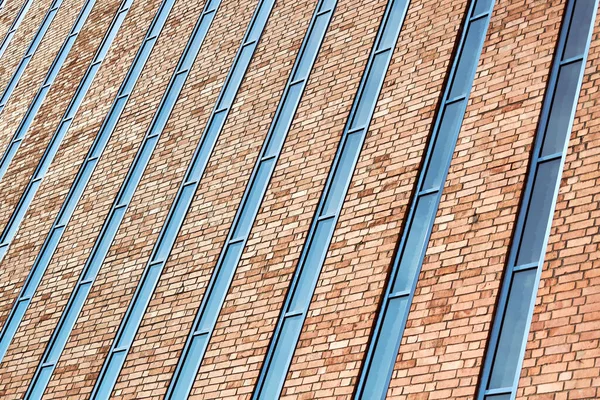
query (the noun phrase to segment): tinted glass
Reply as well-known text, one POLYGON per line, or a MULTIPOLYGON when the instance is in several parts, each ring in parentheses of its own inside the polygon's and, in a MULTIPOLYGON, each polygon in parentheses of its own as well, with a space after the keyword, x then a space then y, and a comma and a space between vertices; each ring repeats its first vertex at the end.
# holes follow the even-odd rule
POLYGON ((411 224, 399 267, 396 277, 394 281, 393 292, 399 292, 412 289, 413 282, 417 277, 417 272, 419 269, 428 244, 428 237, 437 209, 437 194, 434 193, 423 197, 419 199, 413 220, 411 224))
POLYGON ((367 399, 384 399, 386 394, 390 379, 398 352, 398 348, 401 337, 398 333, 402 331, 408 305, 408 297, 390 299, 388 306, 379 336, 380 345, 376 346, 362 393, 362 398, 367 399))
POLYGON ((509 294, 500 336, 492 369, 490 381, 488 389, 504 388, 513 386, 524 338, 528 329, 527 321, 530 304, 532 299, 534 286, 536 277, 536 269, 524 270, 526 271, 516 272, 513 276, 513 280, 509 294))
POLYGON ((542 253, 545 249, 546 233, 548 225, 552 220, 551 211, 555 201, 554 196, 560 165, 560 159, 539 164, 535 180, 534 187, 519 249, 517 260, 517 265, 523 265, 539 261, 542 253))
POLYGON ((279 154, 282 148, 295 113, 298 104, 302 95, 303 87, 304 86, 300 83, 290 86, 289 90, 284 101, 277 119, 273 127, 270 139, 264 154, 268 156, 279 154))
POLYGON ((570 133, 571 123, 571 118, 577 103, 578 92, 578 82, 581 69, 581 61, 562 66, 559 73, 558 79, 545 134, 542 153, 543 156, 563 152, 564 147, 570 133))
POLYGON ((566 59, 582 55, 585 51, 586 46, 592 19, 596 12, 596 8, 595 1, 591 0, 577 0, 574 7, 563 57, 566 59))
POLYGON ((379 95, 380 91, 388 66, 390 50, 377 54, 374 58, 357 105, 355 113, 352 120, 351 129, 361 128, 365 127, 370 120, 374 108, 379 95))
POLYGON ((460 96, 465 96, 470 93, 473 81, 481 51, 482 46, 484 42, 488 23, 486 17, 470 23, 463 48, 461 52, 449 95, 449 98, 454 98, 460 96))

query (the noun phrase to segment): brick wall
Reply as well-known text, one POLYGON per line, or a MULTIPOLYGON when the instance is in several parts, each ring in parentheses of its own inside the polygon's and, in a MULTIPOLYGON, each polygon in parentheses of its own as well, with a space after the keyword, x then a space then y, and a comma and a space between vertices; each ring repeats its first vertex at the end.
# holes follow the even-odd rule
MULTIPOLYGON (((473 399, 482 363, 564 7, 565 0, 498 0, 492 18, 388 393, 394 399, 473 399)), ((284 387, 282 398, 351 398, 435 116, 468 1, 412 0, 307 318, 284 387)), ((384 0, 340 0, 224 305, 192 392, 192 399, 250 398, 258 375, 386 5, 384 0)), ((315 8, 317 0, 279 0, 276 4, 117 383, 114 395, 122 399, 163 398, 315 8)), ((600 396, 600 255, 600 173, 600 25, 596 24, 555 215, 517 397, 532 399, 592 399, 600 396)), ((45 393, 45 398, 88 398, 211 111, 258 0, 223 0, 197 59, 45 393)), ((178 0, 18 331, 0 367, 0 397, 22 398, 161 98, 176 62, 204 5, 204 0, 178 0)), ((160 0, 135 1, 0 267, 0 322, 2 326, 159 5, 160 0)), ((98 0, 85 26, 7 174, 0 182, 0 227, 4 227, 121 1, 98 0)), ((4 151, 84 1, 66 0, 0 118, 0 151, 4 151)), ((50 0, 36 0, 0 62, 0 88, 4 88, 50 4, 50 0)), ((23 0, 13 0, 0 13, 0 35, 4 35, 23 0)))

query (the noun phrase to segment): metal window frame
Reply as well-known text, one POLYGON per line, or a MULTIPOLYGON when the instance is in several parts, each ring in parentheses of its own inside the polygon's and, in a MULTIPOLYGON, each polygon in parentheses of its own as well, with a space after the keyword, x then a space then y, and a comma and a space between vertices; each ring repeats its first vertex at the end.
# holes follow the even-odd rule
POLYGON ((277 392, 281 393, 309 307, 333 234, 335 227, 343 206, 346 195, 376 107, 398 38, 405 20, 411 0, 389 0, 383 15, 363 74, 348 118, 320 199, 309 230, 302 252, 287 293, 286 298, 267 352, 252 399, 257 400, 263 397, 263 391, 270 388, 268 379, 271 371, 271 365, 281 339, 285 321, 289 318, 302 317, 302 322, 293 341, 294 347, 287 356, 287 368, 274 378, 274 388, 277 392), (301 310, 291 310, 300 280, 307 269, 305 263, 311 249, 318 228, 325 222, 331 220, 327 242, 320 257, 315 276, 309 287, 311 292, 307 299, 307 305, 301 310), (336 178, 350 135, 358 135, 358 146, 356 152, 351 160, 351 168, 348 175, 343 177, 343 189, 337 201, 336 211, 332 214, 325 215, 325 207, 328 202, 332 184, 336 178), (365 118, 364 125, 356 122, 357 114, 366 95, 366 86, 370 79, 376 57, 387 52, 385 67, 377 81, 377 95, 371 101, 365 118), (396 29, 392 43, 383 43, 384 34, 388 26, 396 29), (391 11, 398 2, 403 8, 398 21, 392 21, 391 11), (397 22, 397 27, 388 24, 393 24, 397 22))
MULTIPOLYGON (((456 144, 462 125, 474 79, 486 37, 495 0, 490 0, 488 11, 480 14, 474 15, 479 0, 472 0, 469 5, 460 35, 458 44, 452 64, 444 90, 441 105, 437 113, 435 123, 427 147, 423 162, 410 204, 399 245, 395 253, 391 269, 371 337, 354 396, 355 399, 370 398, 371 394, 364 393, 374 359, 375 353, 380 342, 382 330, 388 310, 388 305, 392 300, 403 297, 407 299, 407 305, 401 321, 401 329, 395 338, 386 337, 387 340, 395 340, 396 353, 393 357, 395 361, 408 317, 409 312, 428 244, 450 165, 453 157, 449 156, 446 165, 439 165, 445 169, 441 176, 439 186, 434 188, 424 188, 435 149, 439 139, 442 126, 445 121, 445 113, 451 105, 462 102, 461 118, 460 123, 452 134, 456 144), (431 213, 428 217, 428 226, 423 247, 419 250, 419 260, 413 276, 407 278, 412 280, 408 290, 400 292, 395 292, 394 287, 397 280, 404 278, 399 275, 401 262, 415 221, 417 208, 420 200, 433 195, 434 206, 431 213), (451 93, 455 83, 460 82, 457 78, 457 72, 463 52, 471 23, 482 19, 486 18, 486 27, 477 58, 477 64, 473 66, 473 77, 467 77, 471 82, 468 92, 456 97, 451 97, 451 93)), ((386 387, 389 387, 393 371, 394 362, 388 368, 386 387)))
MULTIPOLYGON (((595 21, 595 15, 591 18, 589 32, 583 55, 576 60, 572 59, 563 59, 565 47, 572 21, 573 13, 577 1, 584 0, 568 0, 566 4, 558 40, 539 120, 518 215, 511 245, 494 315, 493 322, 486 351, 478 389, 477 400, 484 400, 487 396, 502 395, 509 395, 512 400, 516 398, 521 371, 536 300, 548 241, 550 233, 565 160, 584 74, 595 21), (526 329, 523 336, 518 361, 515 370, 515 376, 511 386, 499 389, 487 389, 496 356, 496 351, 508 305, 509 293, 515 272, 537 269, 526 321, 526 329), (542 250, 537 262, 529 263, 525 265, 517 265, 517 258, 523 238, 523 233, 531 204, 532 195, 535 188, 538 166, 545 162, 560 159, 558 172, 553 192, 553 199, 544 235, 542 250), (562 67, 571 63, 581 61, 581 67, 576 85, 578 94, 572 107, 565 143, 561 153, 541 156, 555 94, 558 78, 562 67)), ((592 0, 595 4, 596 14, 598 9, 598 0, 592 0)))
MULTIPOLYGON (((18 28, 24 19, 25 16, 29 10, 34 0, 25 0, 8 30, 5 36, 0 44, 0 59, 4 54, 4 53, 8 47, 18 28)), ((6 5, 5 0, 0 0, 0 11, 6 5)))
MULTIPOLYGON (((41 395, 49 381, 75 323, 108 252, 129 205, 161 135, 175 106, 187 79, 193 63, 201 48, 207 33, 216 13, 215 10, 206 10, 206 6, 198 20, 174 71, 156 112, 134 159, 120 188, 81 274, 46 348, 25 396, 26 400, 41 395), (51 359, 53 355, 58 348, 56 359, 51 359), (193 50, 196 39, 199 45, 193 50), (204 21, 208 21, 207 25, 203 25, 204 21), (83 296, 79 297, 82 292, 83 296)), ((210 4, 210 0, 206 4, 210 4)))
POLYGON ((166 398, 180 398, 183 393, 188 397, 195 380, 187 381, 180 380, 184 371, 193 370, 191 376, 196 377, 214 329, 226 295, 230 288, 236 269, 268 187, 302 97, 315 62, 323 43, 338 0, 320 0, 317 4, 284 89, 279 103, 243 195, 214 269, 183 349, 169 387, 166 398), (232 245, 238 248, 237 254, 233 252, 234 258, 229 271, 224 268, 232 245), (213 299, 220 303, 213 314, 205 314, 209 302, 213 299), (227 279, 223 292, 214 292, 216 283, 221 277, 227 279), (200 337, 204 337, 203 345, 192 355, 192 342, 200 337), (307 47, 314 34, 321 36, 318 44, 308 52, 307 47), (316 20, 324 15, 327 20, 320 30, 316 30, 316 20), (266 165, 266 178, 262 181, 258 181, 258 172, 266 165), (251 213, 246 225, 241 225, 240 220, 249 209, 251 213), (260 193, 255 204, 249 203, 250 193, 260 193), (299 69, 305 57, 309 57, 306 72, 299 69), (291 92, 292 88, 298 88, 299 92, 296 97, 292 97, 291 92), (283 114, 289 104, 292 108, 289 114, 283 114), (199 328, 203 325, 209 325, 211 328, 199 328), (277 147, 271 149, 272 142, 277 147), (207 323, 203 324, 206 318, 207 323))
POLYGON ((145 312, 159 279, 168 257, 162 255, 163 246, 166 242, 170 252, 187 212, 216 142, 223 128, 226 119, 245 76, 268 20, 275 0, 263 0, 259 1, 224 82, 206 127, 187 169, 152 252, 151 256, 145 268, 113 341, 91 395, 93 399, 104 398, 108 392, 100 392, 108 388, 112 391, 125 361, 145 312), (266 8, 268 16, 257 25, 258 18, 266 8), (242 60, 242 52, 251 47, 251 54, 246 58, 242 60), (229 93, 230 83, 234 89, 233 95, 224 100, 225 93, 229 93), (243 71, 242 78, 238 81, 232 80, 238 71, 243 71), (184 204, 185 212, 181 214, 177 213, 179 204, 184 204), (258 30, 258 39, 249 39, 258 30), (185 192, 191 188, 191 195, 187 198, 182 197, 190 192, 185 192), (139 315, 132 314, 136 309, 141 311, 139 315), (175 232, 171 237, 167 237, 167 232, 175 232), (197 161, 200 161, 201 167, 197 170, 197 161), (147 297, 142 297, 142 292, 147 293, 147 297), (183 199, 188 203, 179 202, 183 199), (212 133, 215 137, 208 137, 212 133), (202 156, 206 150, 206 157, 202 156), (174 225, 175 230, 171 231, 174 225), (136 307, 141 304, 141 308, 136 307))
MULTIPOLYGON (((31 269, 0 333, 0 363, 3 358, 15 334, 27 308, 47 268, 67 225, 75 210, 77 205, 112 134, 142 71, 165 24, 168 16, 176 0, 163 0, 135 56, 111 106, 76 176, 35 261, 31 269)), ((1 253, 5 251, 0 248, 1 253)))
MULTIPOLYGON (((63 42, 59 51, 55 57, 40 87, 35 95, 5 151, 0 159, 0 180, 3 178, 10 164, 16 155, 19 148, 34 120, 58 74, 65 62, 97 0, 86 0, 77 17, 69 33, 63 42)), ((12 82, 16 79, 19 80, 24 70, 24 68, 16 70, 22 72, 20 75, 14 75, 7 90, 12 87, 12 90, 6 91, 2 96, 2 104, 0 104, 0 114, 4 108, 17 83, 11 86, 12 82)), ((32 51, 29 60, 34 55, 32 51)), ((22 61, 26 59, 27 55, 22 61)))

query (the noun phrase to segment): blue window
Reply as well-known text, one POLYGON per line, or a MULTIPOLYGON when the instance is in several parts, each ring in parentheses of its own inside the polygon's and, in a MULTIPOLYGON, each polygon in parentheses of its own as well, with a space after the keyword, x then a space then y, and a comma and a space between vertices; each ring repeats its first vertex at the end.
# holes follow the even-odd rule
MULTIPOLYGON (((36 115, 43 103, 48 92, 66 59, 80 31, 81 27, 88 17, 96 0, 87 0, 80 12, 75 23, 65 41, 62 45, 51 66, 40 88, 28 108, 24 117, 13 136, 12 143, 20 143, 24 138, 36 115)), ((26 57, 22 61, 17 71, 12 78, 0 101, 0 113, 3 109, 21 77, 24 72, 26 66, 31 58, 26 57)), ((28 50, 28 53, 33 54, 39 45, 56 12, 49 11, 28 50)), ((0 179, 2 179, 17 150, 12 148, 10 152, 6 152, 0 160, 0 179)), ((62 0, 58 1, 62 4, 62 0)))
POLYGON ((598 5, 598 0, 568 0, 566 7, 556 49, 556 54, 551 71, 535 138, 526 183, 500 292, 499 299, 485 356, 482 375, 477 396, 477 400, 515 400, 519 378, 541 273, 564 161, 570 136, 598 5))
MULTIPOLYGON (((11 77, 4 91, 0 97, 0 113, 3 111, 9 99, 17 85, 32 57, 36 51, 42 39, 46 33, 55 16, 58 11, 58 9, 62 4, 63 0, 53 0, 40 26, 36 32, 17 68, 11 77)), ((2 173, 0 177, 4 174, 2 173)))
MULTIPOLYGON (((15 19, 14 19, 5 36, 0 44, 0 59, 8 47, 17 30, 31 6, 34 0, 26 0, 23 4, 19 10, 15 19)), ((0 9, 2 9, 6 1, 2 0, 0 3, 0 9)))
MULTIPOLYGON (((167 394, 167 399, 177 399, 188 398, 214 328, 251 230, 257 215, 290 127, 331 19, 336 2, 329 1, 330 8, 324 8, 320 0, 308 29, 269 130, 231 228, 206 291, 167 394)), ((254 31, 259 25, 253 21, 251 31, 247 35, 246 43, 256 43, 248 38, 256 38, 254 31)), ((257 13, 256 20, 266 22, 266 18, 262 16, 267 8, 264 2, 257 13)), ((226 91, 221 100, 232 97, 228 93, 234 93, 234 90, 226 91)), ((238 78, 229 80, 234 83, 238 78)), ((272 1, 268 8, 272 8, 272 1)), ((242 74, 230 76, 243 76, 242 74)))
POLYGON ((415 188, 416 192, 411 202, 397 252, 394 256, 389 282, 383 295, 382 304, 363 366, 355 395, 355 399, 384 399, 387 391, 400 345, 408 314, 438 208, 444 184, 461 127, 468 100, 485 38, 494 2, 490 0, 485 1, 475 0, 470 4, 443 96, 442 100, 427 148, 423 165, 415 188))
POLYGON ((385 11, 358 90, 323 192, 302 251, 300 259, 290 286, 272 339, 252 398, 256 400, 278 398, 281 393, 285 380, 301 331, 333 234, 359 156, 365 139, 392 55, 396 43, 408 9, 409 0, 389 0, 385 11))
MULTIPOLYGON (((249 45, 243 40, 213 111, 212 115, 191 161, 154 249, 133 299, 120 326, 106 361, 93 391, 92 398, 99 399, 109 397, 139 327, 144 313, 158 282, 161 273, 192 202, 194 195, 209 159, 240 86, 258 42, 249 45), (123 356, 114 357, 115 353, 123 356), (231 79, 232 75, 238 78, 231 79)), ((220 2, 215 0, 205 5, 204 20, 214 14, 220 2)), ((189 64, 189 50, 198 48, 197 41, 192 41, 183 58, 183 63, 189 64)), ((201 345, 208 339, 202 335, 196 335, 194 342, 194 348, 201 345)), ((195 30, 198 35, 206 31, 207 27, 198 26, 195 30)), ((257 19, 254 17, 249 25, 254 26, 253 22, 257 19)), ((265 3, 261 2, 259 8, 265 3)))
MULTIPOLYGON (((162 99, 159 107, 147 132, 124 182, 121 187, 92 251, 92 256, 88 258, 76 287, 69 300, 65 311, 61 317, 61 321, 54 331, 26 395, 27 399, 35 398, 34 393, 43 393, 48 382, 37 378, 48 369, 52 372, 56 365, 76 320, 109 249, 126 212, 127 208, 161 134, 163 130, 157 130, 156 126, 167 120, 171 113, 175 102, 181 91, 189 70, 184 73, 181 68, 184 58, 190 54, 187 50, 191 43, 195 42, 201 35, 201 42, 205 37, 207 29, 200 29, 196 26, 183 54, 180 59, 162 99)), ((215 13, 202 14, 197 24, 211 24, 215 13)), ((157 18, 163 12, 169 12, 172 6, 164 7, 162 3, 157 18)), ((145 61, 139 57, 139 51, 134 62, 145 61)), ((77 199, 80 197, 69 194, 68 199, 77 199)), ((142 70, 133 66, 129 70, 142 70)), ((128 86, 125 81, 121 88, 128 86)), ((129 72, 126 80, 132 76, 129 72)), ((96 151, 93 144, 91 151, 96 151)), ((118 97, 124 95, 120 93, 118 97)), ((105 125, 110 116, 105 121, 105 125)))
MULTIPOLYGON (((0 235, 0 242, 7 249, 14 237, 42 181, 59 149, 60 145, 66 134, 76 113, 92 83, 100 66, 120 27, 129 8, 130 0, 122 3, 91 63, 79 84, 74 95, 37 166, 9 222, 0 235)), ((21 124, 15 136, 21 142, 42 103, 46 92, 53 83, 46 78, 45 83, 38 94, 28 110, 26 119, 21 124)), ((3 159, 7 168, 16 151, 17 146, 13 146, 8 156, 3 159)), ((57 70, 61 67, 55 62, 50 70, 57 70)), ((61 51, 66 54, 67 49, 64 45, 61 51)), ((7 251, 3 251, 0 255, 1 260, 7 251)))

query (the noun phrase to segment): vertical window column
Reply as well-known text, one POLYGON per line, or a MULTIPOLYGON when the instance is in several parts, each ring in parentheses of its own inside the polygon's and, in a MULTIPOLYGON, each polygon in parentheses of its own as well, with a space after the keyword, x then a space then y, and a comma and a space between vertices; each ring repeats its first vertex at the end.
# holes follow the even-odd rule
MULTIPOLYGON (((19 295, 12 308, 0 334, 0 362, 1 362, 22 320, 26 310, 46 270, 63 234, 67 224, 72 216, 80 199, 105 148, 113 132, 129 98, 162 30, 176 0, 162 0, 157 12, 133 61, 102 124, 100 129, 80 168, 61 208, 47 236, 19 295)), ((0 256, 6 252, 5 248, 0 247, 0 256)))
POLYGON ((17 68, 0 97, 0 114, 3 111, 9 99, 17 85, 25 70, 36 51, 49 28, 57 13, 59 8, 62 4, 63 0, 53 0, 40 26, 35 34, 17 68))
MULTIPOLYGON (((34 0, 25 0, 22 6, 19 10, 17 15, 15 19, 12 23, 7 33, 0 44, 0 59, 8 47, 13 37, 24 18, 31 6, 34 0)), ((3 0, 0 3, 0 10, 5 5, 3 0)))
POLYGON ((280 396, 285 380, 312 298, 352 176, 366 136, 383 83, 409 4, 409 0, 390 0, 387 5, 356 96, 324 189, 303 248, 301 256, 290 286, 253 395, 253 399, 274 399, 280 396))
POLYGON ((208 0, 172 76, 148 130, 114 202, 80 276, 75 288, 51 337, 25 396, 26 399, 36 399, 41 398, 54 370, 76 321, 115 236, 151 156, 173 110, 194 62, 200 50, 221 0, 208 0))
MULTIPOLYGON (((57 76, 85 23, 96 1, 97 0, 86 0, 86 1, 68 35, 55 58, 40 88, 29 106, 14 135, 7 149, 0 160, 0 179, 3 178, 18 149, 26 134, 57 76)), ((0 106, 0 113, 5 103, 4 100, 0 106)))
POLYGON ((484 362, 484 366, 477 400, 511 400, 515 399, 532 316, 553 216, 570 135, 581 86, 598 4, 598 0, 569 0, 567 4, 535 139, 527 179, 502 286, 484 362))
MULTIPOLYGON (((273 120, 266 137, 225 243, 206 290, 167 393, 166 399, 183 399, 188 397, 203 359, 224 301, 234 276, 238 264, 277 162, 315 61, 322 44, 338 0, 322 0, 318 3, 287 82, 273 120)), ((165 254, 169 254, 180 226, 180 221, 174 230, 170 231, 169 224, 163 228, 163 232, 173 232, 169 242, 169 247, 165 254)), ((195 170, 195 161, 188 167, 190 172, 195 170)), ((185 215, 191 203, 191 194, 190 201, 186 201, 185 215)), ((160 255, 161 241, 155 252, 160 255)), ((185 183, 179 193, 184 193, 185 183)), ((177 210, 177 202, 173 209, 177 210)))
POLYGON ((6 226, 0 235, 0 263, 6 253, 10 244, 14 238, 21 223, 31 203, 61 144, 71 124, 105 57, 132 4, 133 0, 123 0, 91 63, 79 84, 63 116, 29 182, 6 226))
POLYGON ((141 322, 144 314, 185 217, 188 211, 213 149, 226 120, 266 25, 276 0, 261 0, 258 4, 217 100, 211 116, 193 156, 184 178, 169 212, 165 224, 162 228, 149 261, 144 270, 136 291, 120 325, 92 393, 91 400, 109 399, 141 322))
POLYGON ((389 279, 384 295, 371 340, 359 379, 355 395, 355 399, 385 399, 412 300, 446 179, 462 123, 494 4, 494 0, 473 0, 470 5, 466 17, 440 106, 428 145, 423 166, 419 174, 414 196, 411 202, 398 248, 394 257, 389 279))

